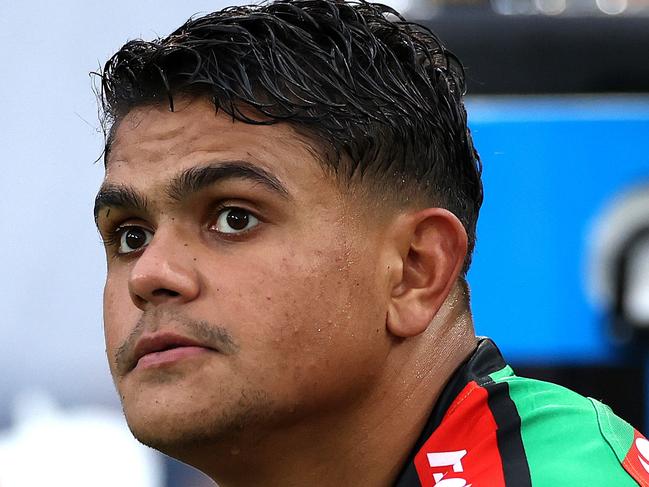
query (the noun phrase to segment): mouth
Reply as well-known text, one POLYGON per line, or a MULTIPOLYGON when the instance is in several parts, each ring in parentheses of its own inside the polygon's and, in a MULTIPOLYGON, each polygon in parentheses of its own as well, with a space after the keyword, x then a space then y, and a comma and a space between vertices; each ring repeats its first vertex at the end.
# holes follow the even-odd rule
POLYGON ((159 367, 169 366, 184 360, 211 352, 219 352, 216 350, 195 340, 171 333, 156 333, 156 334, 141 337, 136 344, 131 365, 130 370, 139 369, 147 369, 159 367))

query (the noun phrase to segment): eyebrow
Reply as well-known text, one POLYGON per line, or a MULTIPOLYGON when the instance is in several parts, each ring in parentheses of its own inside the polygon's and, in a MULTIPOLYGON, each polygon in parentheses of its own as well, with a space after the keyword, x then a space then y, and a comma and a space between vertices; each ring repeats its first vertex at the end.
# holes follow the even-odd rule
POLYGON ((126 208, 142 212, 146 212, 148 206, 146 198, 133 189, 127 186, 107 183, 102 185, 95 199, 94 208, 94 215, 95 223, 97 223, 100 211, 105 208, 126 208))
POLYGON ((285 198, 289 198, 289 192, 276 177, 263 169, 246 161, 228 161, 209 165, 189 168, 172 179, 167 191, 169 198, 179 201, 216 183, 228 179, 246 179, 262 185, 267 189, 285 198))
MULTIPOLYGON (((286 199, 290 196, 288 191, 277 178, 265 170, 246 161, 228 161, 226 162, 218 163, 186 169, 172 179, 167 188, 167 196, 173 200, 180 201, 218 182, 230 179, 245 179, 260 184, 272 192, 286 199)), ((104 183, 95 198, 94 213, 95 223, 98 219, 100 211, 105 208, 116 208, 142 212, 147 212, 147 201, 145 197, 129 186, 104 183)))

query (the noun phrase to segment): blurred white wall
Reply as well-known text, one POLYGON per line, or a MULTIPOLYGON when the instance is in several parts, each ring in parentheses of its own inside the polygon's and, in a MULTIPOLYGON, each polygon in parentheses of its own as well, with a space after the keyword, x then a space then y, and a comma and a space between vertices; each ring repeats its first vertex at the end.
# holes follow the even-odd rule
POLYGON ((51 486, 84 487, 91 485, 95 487, 162 487, 164 479, 161 457, 136 443, 125 426, 122 415, 116 410, 84 406, 62 411, 52 399, 40 393, 21 394, 17 401, 15 421, 12 428, 0 433, 0 484, 4 487, 30 487, 51 486))

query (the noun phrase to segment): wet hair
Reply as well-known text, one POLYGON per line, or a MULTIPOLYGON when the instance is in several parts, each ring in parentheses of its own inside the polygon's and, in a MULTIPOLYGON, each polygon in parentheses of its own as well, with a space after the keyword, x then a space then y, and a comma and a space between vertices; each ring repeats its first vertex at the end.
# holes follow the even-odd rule
POLYGON ((281 0, 256 6, 237 6, 191 19, 168 36, 151 41, 131 40, 109 59, 100 75, 100 96, 108 156, 116 125, 132 108, 149 104, 166 104, 171 111, 178 96, 204 97, 235 120, 253 124, 287 123, 316 142, 322 153, 320 159, 341 179, 362 181, 376 199, 404 205, 426 204, 444 207, 455 214, 467 230, 469 247, 463 273, 468 270, 475 241, 476 224, 483 197, 480 161, 472 143, 462 99, 465 89, 463 67, 428 28, 407 21, 392 8, 379 4, 325 0, 281 0))

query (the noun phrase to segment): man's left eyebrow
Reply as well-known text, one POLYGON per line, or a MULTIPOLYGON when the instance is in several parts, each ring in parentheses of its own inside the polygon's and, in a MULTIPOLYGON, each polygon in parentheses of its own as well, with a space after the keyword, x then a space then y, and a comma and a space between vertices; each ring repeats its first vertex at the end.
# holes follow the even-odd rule
POLYGON ((146 212, 148 204, 146 198, 134 189, 128 186, 108 183, 103 183, 95 199, 94 208, 94 214, 95 224, 99 219, 99 213, 104 208, 119 208, 142 212, 146 212))
POLYGON ((170 183, 167 191, 170 198, 179 201, 216 183, 228 179, 247 179, 259 184, 284 198, 288 199, 290 194, 283 184, 275 176, 263 169, 247 161, 226 161, 203 166, 189 168, 174 178, 170 183))

